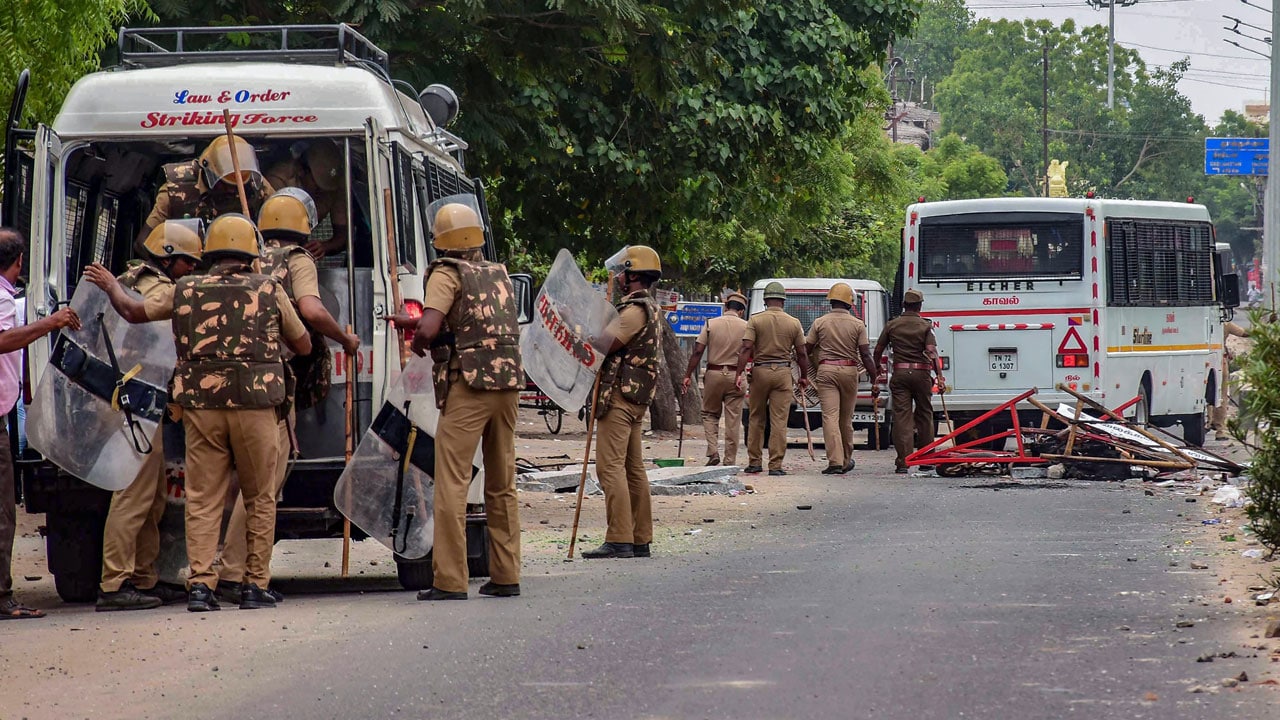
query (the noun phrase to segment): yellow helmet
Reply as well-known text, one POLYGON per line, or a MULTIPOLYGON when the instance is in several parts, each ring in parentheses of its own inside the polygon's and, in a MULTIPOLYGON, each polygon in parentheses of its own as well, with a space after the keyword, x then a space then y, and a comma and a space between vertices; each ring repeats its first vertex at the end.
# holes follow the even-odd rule
POLYGON ((315 215, 314 203, 305 192, 298 188, 286 188, 269 197, 261 206, 258 219, 258 230, 265 236, 274 232, 292 233, 304 237, 312 232, 315 215))
POLYGON ((238 160, 242 181, 246 183, 261 181, 261 173, 253 147, 246 141, 236 136, 234 149, 225 135, 220 135, 211 142, 198 158, 198 164, 204 176, 206 186, 211 190, 219 183, 225 181, 234 183, 235 164, 238 160))
POLYGON ((435 247, 441 250, 460 250, 480 247, 484 245, 484 230, 478 212, 468 205, 457 201, 442 205, 436 212, 432 226, 435 247))
POLYGON ((215 218, 206 231, 204 251, 205 256, 214 259, 221 255, 232 255, 251 259, 259 257, 259 239, 257 229, 249 219, 239 213, 226 213, 215 218))
POLYGON ((328 192, 336 190, 341 186, 343 179, 343 158, 338 148, 333 141, 326 139, 321 139, 312 143, 305 153, 304 158, 314 182, 319 189, 328 192))
POLYGON ((654 274, 660 277, 662 273, 661 263, 658 254, 650 247, 642 245, 628 245, 605 261, 605 266, 610 272, 617 273, 625 272, 654 274))
POLYGON ((827 300, 840 302, 852 307, 854 303, 854 297, 852 288, 847 283, 837 283, 832 286, 827 294, 827 300))
POLYGON ((199 261, 201 257, 203 222, 198 219, 183 219, 179 220, 167 220, 156 226, 150 233, 144 242, 144 246, 149 253, 156 258, 185 257, 193 261, 199 261))

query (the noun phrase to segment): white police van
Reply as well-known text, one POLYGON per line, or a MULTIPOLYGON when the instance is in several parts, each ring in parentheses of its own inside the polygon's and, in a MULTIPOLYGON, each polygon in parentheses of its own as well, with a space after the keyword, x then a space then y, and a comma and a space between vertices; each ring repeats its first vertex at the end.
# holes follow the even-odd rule
MULTIPOLYGON (((162 181, 162 165, 195 158, 213 138, 225 133, 223 111, 228 109, 234 133, 253 144, 263 171, 298 154, 309 142, 330 141, 339 148, 343 163, 341 190, 348 220, 342 252, 320 262, 321 299, 340 324, 351 324, 361 339, 355 389, 355 437, 361 436, 401 368, 401 342, 382 318, 403 309, 420 313, 426 267, 435 257, 429 241, 427 207, 434 201, 457 193, 476 193, 489 230, 482 181, 468 177, 464 163, 467 144, 444 128, 458 112, 457 97, 445 86, 433 85, 420 94, 390 75, 388 55, 347 25, 121 29, 118 36, 119 66, 82 77, 69 92, 54 123, 29 130, 17 129, 27 83, 25 71, 15 94, 7 126, 3 223, 17 226, 29 238, 27 320, 44 317, 70 298, 86 264, 97 261, 121 273, 162 181)), ((45 513, 50 568, 64 600, 91 600, 96 592, 108 495, 28 454, 19 460, 27 510, 45 513)), ((300 453, 280 502, 276 538, 341 537, 343 518, 332 506, 332 488, 344 465, 346 364, 342 348, 329 341, 334 371, 327 400, 298 414, 297 433, 300 453)), ((32 344, 27 367, 32 388, 49 360, 49 344, 32 344)), ((400 578, 408 588, 430 583, 429 565, 403 563, 400 578)), ((180 501, 181 455, 169 452, 173 496, 180 501)), ((513 276, 524 312, 531 306, 529 276, 513 276)), ((473 574, 487 574, 482 542, 473 542, 473 574)), ((485 256, 495 258, 492 236, 486 231, 485 256)), ((482 539, 483 515, 468 525, 482 539)))

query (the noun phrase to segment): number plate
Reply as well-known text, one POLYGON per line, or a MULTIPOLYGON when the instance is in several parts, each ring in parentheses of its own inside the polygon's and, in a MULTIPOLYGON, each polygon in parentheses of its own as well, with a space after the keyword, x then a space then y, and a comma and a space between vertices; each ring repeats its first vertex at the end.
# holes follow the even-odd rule
POLYGON ((1017 371, 1018 367, 1017 353, 994 353, 989 353, 990 370, 994 372, 1002 372, 1017 371))
POLYGON ((852 422, 858 424, 870 424, 878 421, 882 423, 886 421, 886 412, 884 408, 880 408, 873 413, 872 411, 854 411, 852 414, 852 422))

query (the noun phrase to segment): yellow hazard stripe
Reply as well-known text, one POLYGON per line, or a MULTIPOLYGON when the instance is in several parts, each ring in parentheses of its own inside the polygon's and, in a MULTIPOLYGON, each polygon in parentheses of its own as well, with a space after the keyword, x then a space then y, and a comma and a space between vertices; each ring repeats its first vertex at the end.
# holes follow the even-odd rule
POLYGON ((1200 343, 1202 344, 1167 345, 1138 345, 1108 346, 1107 353, 1121 353, 1125 352, 1140 353, 1182 351, 1207 350, 1220 350, 1223 346, 1219 344, 1200 343))

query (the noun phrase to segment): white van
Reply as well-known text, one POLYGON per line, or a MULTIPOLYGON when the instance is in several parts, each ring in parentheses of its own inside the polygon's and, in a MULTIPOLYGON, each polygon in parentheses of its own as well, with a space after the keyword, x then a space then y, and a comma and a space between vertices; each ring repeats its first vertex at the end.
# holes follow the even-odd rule
MULTIPOLYGON (((355 389, 356 438, 364 432, 400 369, 400 343, 383 318, 398 311, 394 299, 403 297, 407 312, 420 312, 426 266, 434 259, 426 214, 431 202, 458 193, 476 193, 488 228, 483 184, 464 169, 466 143, 443 128, 457 113, 457 98, 448 88, 433 85, 419 95, 390 76, 387 54, 347 25, 120 29, 118 67, 84 76, 71 88, 53 125, 7 132, 4 223, 17 225, 30 239, 27 321, 43 317, 71 297, 84 266, 97 261, 121 273, 162 182, 162 165, 192 159, 214 138, 225 133, 222 111, 229 110, 234 132, 254 145, 264 175, 276 163, 296 158, 309 142, 332 141, 341 151, 347 222, 344 251, 320 261, 321 299, 340 324, 351 324, 361 340, 355 389)), ((334 370, 328 400, 298 413, 296 433, 301 454, 290 475, 278 513, 277 539, 342 536, 343 518, 332 506, 332 489, 344 464, 346 362, 341 347, 329 341, 334 370)), ((60 595, 67 600, 93 600, 98 580, 102 530, 110 495, 67 475, 38 457, 20 459, 27 510, 46 513, 49 561, 60 595)), ((30 347, 28 381, 33 388, 48 361, 49 344, 37 342, 30 347)), ((529 276, 513 276, 525 316, 532 307, 529 276)), ((422 566, 403 563, 400 578, 408 586, 422 585, 422 566)), ((27 80, 23 73, 9 118, 19 117, 27 80)), ((476 507, 468 533, 482 539, 483 511, 476 507)), ((169 455, 172 478, 181 478, 181 449, 169 455)), ((485 257, 496 260, 492 235, 486 231, 485 257)), ((476 556, 472 571, 483 571, 487 558, 476 556)), ((478 554, 486 543, 470 542, 478 554)))
MULTIPOLYGON (((836 278, 765 278, 755 282, 749 293, 748 316, 764 311, 763 291, 770 282, 780 282, 787 292, 785 311, 799 320, 806 333, 816 318, 830 311, 830 304, 825 295, 837 283, 846 283, 853 289, 855 302, 852 312, 866 324, 872 348, 889 317, 888 293, 881 284, 873 280, 836 278)), ((882 392, 877 412, 871 393, 871 379, 862 374, 853 422, 855 428, 868 430, 868 446, 875 447, 874 429, 878 417, 880 434, 879 448, 890 448, 890 432, 887 393, 882 392)), ((816 392, 810 389, 809 423, 811 428, 819 428, 822 422, 821 409, 816 400, 816 392)), ((798 404, 794 403, 788 421, 788 427, 805 427, 798 404)), ((743 415, 744 427, 747 422, 747 411, 744 405, 743 415)), ((810 380, 817 371, 812 366, 810 380)))

